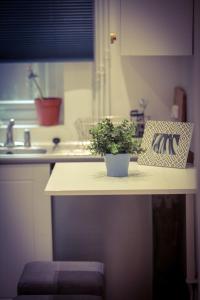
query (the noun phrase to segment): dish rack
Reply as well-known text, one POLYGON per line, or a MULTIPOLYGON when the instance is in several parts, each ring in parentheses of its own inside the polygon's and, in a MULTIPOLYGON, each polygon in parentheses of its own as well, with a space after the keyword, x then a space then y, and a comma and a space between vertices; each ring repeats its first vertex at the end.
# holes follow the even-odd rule
POLYGON ((97 123, 103 119, 108 118, 112 120, 113 124, 117 124, 117 123, 122 121, 126 117, 116 116, 103 116, 98 119, 90 118, 92 117, 84 118, 78 118, 74 123, 78 135, 78 139, 81 141, 87 141, 89 140, 91 136, 89 132, 90 129, 96 125, 97 125, 97 123))

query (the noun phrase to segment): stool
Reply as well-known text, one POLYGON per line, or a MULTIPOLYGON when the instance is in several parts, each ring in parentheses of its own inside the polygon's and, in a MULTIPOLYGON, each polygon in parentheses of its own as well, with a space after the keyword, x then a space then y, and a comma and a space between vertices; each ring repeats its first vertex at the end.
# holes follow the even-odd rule
POLYGON ((103 263, 95 262, 89 262, 55 261, 51 262, 43 261, 38 262, 31 262, 26 264, 23 271, 18 284, 18 295, 88 295, 103 296, 104 292, 104 267, 103 263))
POLYGON ((14 300, 102 300, 103 298, 99 296, 89 295, 20 295, 22 296, 18 296, 14 298, 12 299, 14 300))

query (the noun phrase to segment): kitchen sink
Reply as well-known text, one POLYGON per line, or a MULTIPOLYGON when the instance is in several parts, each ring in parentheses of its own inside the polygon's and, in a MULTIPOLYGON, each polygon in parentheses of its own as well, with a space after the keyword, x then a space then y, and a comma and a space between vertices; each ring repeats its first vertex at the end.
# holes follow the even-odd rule
POLYGON ((38 147, 1 147, 0 150, 0 155, 11 154, 45 154, 47 151, 47 149, 38 147))
POLYGON ((37 144, 33 145, 30 147, 26 147, 20 142, 15 142, 15 143, 14 147, 7 147, 2 144, 0 144, 0 156, 3 156, 5 159, 5 156, 20 155, 20 159, 24 154, 24 158, 29 157, 36 155, 46 159, 48 157, 59 157, 61 158, 67 156, 86 156, 91 155, 90 151, 86 149, 88 144, 86 141, 85 143, 81 142, 72 142, 60 143, 59 145, 45 144, 37 144))

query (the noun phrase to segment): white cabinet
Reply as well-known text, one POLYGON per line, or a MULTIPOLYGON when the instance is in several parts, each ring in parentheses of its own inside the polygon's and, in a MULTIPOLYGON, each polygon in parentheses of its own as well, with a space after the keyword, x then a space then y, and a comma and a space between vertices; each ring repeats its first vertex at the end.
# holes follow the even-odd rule
POLYGON ((192 47, 193 1, 189 0, 168 0, 170 1, 162 0, 121 0, 121 54, 126 55, 192 55, 192 47))
POLYGON ((1 165, 0 168, 0 276, 1 280, 0 289, 0 298, 11 298, 16 295, 17 284, 23 268, 26 263, 32 260, 52 260, 52 242, 51 207, 50 198, 44 195, 44 189, 49 177, 50 171, 49 164, 27 165, 1 165))

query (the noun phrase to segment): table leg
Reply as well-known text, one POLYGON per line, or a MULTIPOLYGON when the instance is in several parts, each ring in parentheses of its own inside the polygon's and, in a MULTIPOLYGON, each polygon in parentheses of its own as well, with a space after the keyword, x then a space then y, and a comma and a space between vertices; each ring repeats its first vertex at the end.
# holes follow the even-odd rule
POLYGON ((187 195, 186 196, 186 280, 189 290, 190 295, 190 299, 193 300, 195 299, 195 287, 197 287, 196 266, 196 262, 195 241, 195 195, 189 194, 187 195))

